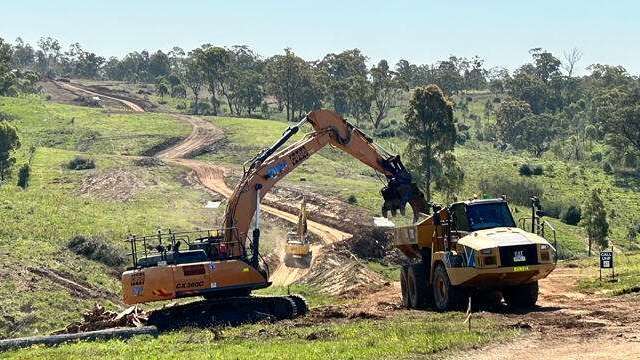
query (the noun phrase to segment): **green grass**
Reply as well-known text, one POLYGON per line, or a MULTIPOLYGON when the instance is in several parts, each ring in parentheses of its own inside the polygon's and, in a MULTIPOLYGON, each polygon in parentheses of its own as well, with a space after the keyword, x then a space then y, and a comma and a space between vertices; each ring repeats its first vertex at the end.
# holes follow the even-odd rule
POLYGON ((23 146, 33 146, 52 147, 89 153, 110 154, 139 155, 154 147, 172 139, 183 138, 190 134, 191 129, 188 124, 176 120, 170 115, 151 113, 112 113, 99 109, 58 104, 47 102, 36 96, 28 96, 19 98, 0 97, 0 107, 3 111, 16 117, 15 124, 23 141, 23 146))
POLYGON ((102 236, 126 251, 124 239, 128 233, 154 233, 157 227, 188 230, 198 227, 210 227, 222 213, 202 208, 208 196, 203 192, 182 186, 178 180, 182 170, 169 167, 149 168, 136 168, 131 160, 113 156, 95 155, 97 170, 81 171, 64 170, 61 165, 75 156, 76 152, 49 148, 39 148, 34 159, 30 187, 24 192, 11 183, 0 186, 0 217, 4 221, 0 231, 0 257, 4 266, 0 271, 3 277, 0 293, 2 300, 2 313, 11 318, 0 319, 0 336, 16 336, 51 330, 78 318, 79 311, 90 307, 95 300, 78 298, 63 288, 24 270, 28 267, 53 269, 68 272, 98 288, 119 294, 119 280, 112 275, 113 270, 99 263, 77 256, 66 248, 67 240, 78 234, 102 236), (124 202, 79 193, 80 184, 88 175, 108 173, 114 169, 127 171, 143 181, 146 187, 131 200, 124 202))
POLYGON ((369 269, 382 275, 386 279, 390 281, 400 281, 400 267, 396 266, 388 266, 384 265, 379 262, 375 261, 367 261, 367 265, 369 269))
POLYGON ((272 359, 362 359, 401 358, 416 356, 426 356, 450 349, 465 349, 495 341, 506 340, 516 335, 516 331, 500 329, 492 320, 480 318, 474 322, 475 331, 468 332, 461 313, 448 313, 444 314, 421 312, 393 318, 389 320, 364 320, 345 323, 322 324, 306 326, 292 326, 286 323, 269 325, 265 324, 250 325, 222 330, 218 335, 208 330, 188 330, 161 335, 157 338, 139 337, 128 341, 84 342, 51 348, 36 347, 23 351, 3 353, 5 359, 43 359, 58 358, 73 359, 96 358, 131 359, 182 359, 186 358, 201 359, 242 359, 249 358, 272 359), (311 341, 312 334, 319 338, 311 341))
POLYGON ((599 274, 599 258, 596 251, 596 256, 578 261, 572 263, 581 268, 587 275, 579 281, 578 288, 581 291, 590 294, 595 293, 614 296, 623 294, 640 292, 640 253, 633 253, 627 254, 615 252, 614 257, 614 263, 616 276, 616 280, 611 281, 611 270, 607 269, 602 270, 603 279, 601 282, 599 274))

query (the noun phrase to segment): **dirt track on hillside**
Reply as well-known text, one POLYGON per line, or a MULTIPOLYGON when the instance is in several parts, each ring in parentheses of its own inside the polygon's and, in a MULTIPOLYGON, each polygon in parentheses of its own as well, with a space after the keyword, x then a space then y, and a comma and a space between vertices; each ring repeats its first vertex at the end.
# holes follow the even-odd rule
POLYGON ((69 91, 70 93, 77 94, 81 93, 92 96, 96 96, 102 99, 106 99, 112 102, 120 103, 127 109, 129 109, 134 112, 144 112, 143 108, 137 104, 131 101, 107 95, 98 93, 92 91, 69 83, 57 81, 52 81, 56 86, 62 89, 69 91))

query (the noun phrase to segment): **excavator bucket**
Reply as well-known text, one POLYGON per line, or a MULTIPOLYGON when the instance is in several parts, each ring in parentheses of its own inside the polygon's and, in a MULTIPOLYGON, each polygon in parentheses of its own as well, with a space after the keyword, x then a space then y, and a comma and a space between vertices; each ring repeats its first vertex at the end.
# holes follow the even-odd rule
POLYGON ((395 181, 391 180, 388 185, 381 190, 381 194, 383 198, 382 213, 382 217, 386 217, 390 214, 395 217, 399 211, 404 216, 406 209, 406 205, 408 204, 412 207, 414 219, 418 217, 420 213, 425 213, 429 210, 423 194, 413 182, 405 182, 395 181))

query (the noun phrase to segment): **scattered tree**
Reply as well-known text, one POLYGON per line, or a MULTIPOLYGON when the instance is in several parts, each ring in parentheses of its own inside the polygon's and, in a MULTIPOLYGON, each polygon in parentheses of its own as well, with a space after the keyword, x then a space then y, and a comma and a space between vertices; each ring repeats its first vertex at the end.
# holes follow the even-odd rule
POLYGON ((204 85, 204 78, 196 61, 192 58, 189 58, 184 61, 184 68, 182 74, 181 72, 182 81, 192 92, 194 97, 194 101, 195 109, 198 110, 198 105, 199 95, 201 90, 204 85))
POLYGON ((575 69, 575 65, 582 59, 583 54, 581 50, 575 47, 570 50, 563 52, 563 57, 566 63, 562 64, 563 69, 567 72, 567 76, 571 77, 575 69))
POLYGON ((439 87, 435 85, 416 88, 410 100, 404 119, 404 129, 408 139, 406 151, 418 177, 423 182, 427 202, 432 200, 431 190, 435 182, 443 176, 445 166, 453 163, 452 154, 456 139, 456 128, 453 113, 453 103, 447 98, 439 87))
POLYGON ((11 168, 15 162, 15 159, 12 155, 13 151, 20 147, 20 143, 18 135, 15 128, 6 121, 0 121, 0 184, 4 182, 9 177, 11 168))
POLYGON ((582 210, 582 219, 580 223, 586 230, 588 237, 588 253, 591 257, 592 249, 592 245, 594 242, 602 249, 608 247, 609 224, 607 220, 607 212, 601 198, 601 193, 599 189, 594 189, 584 204, 582 210))

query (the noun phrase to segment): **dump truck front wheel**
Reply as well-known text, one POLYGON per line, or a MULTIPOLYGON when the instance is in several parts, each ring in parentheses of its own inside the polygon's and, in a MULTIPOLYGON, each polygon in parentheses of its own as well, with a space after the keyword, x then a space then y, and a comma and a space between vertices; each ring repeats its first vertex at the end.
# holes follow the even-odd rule
POLYGON ((462 291, 457 287, 452 285, 450 281, 445 267, 442 263, 438 263, 436 266, 433 277, 433 281, 432 285, 434 305, 437 311, 445 311, 457 308, 462 304, 462 291))
POLYGON ((503 291, 503 296, 506 302, 510 307, 515 308, 526 309, 534 307, 537 301, 538 297, 539 289, 538 282, 536 282, 510 287, 503 291))

